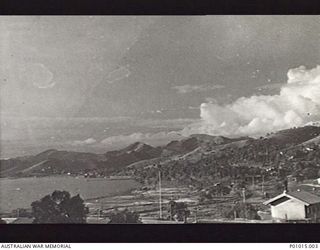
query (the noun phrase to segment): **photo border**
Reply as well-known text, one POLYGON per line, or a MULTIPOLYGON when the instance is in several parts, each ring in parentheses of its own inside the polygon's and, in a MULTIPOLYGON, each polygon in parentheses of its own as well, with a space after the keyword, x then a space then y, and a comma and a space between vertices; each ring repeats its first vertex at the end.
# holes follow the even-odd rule
MULTIPOLYGON (((270 242, 278 243, 287 242, 319 242, 319 234, 320 224, 197 224, 175 225, 95 225, 91 224, 83 225, 24 225, 0 225, 0 242, 70 242, 74 243, 113 242, 131 243, 136 242, 192 242, 196 243, 203 242, 227 243, 251 242, 261 243, 270 242)), ((131 0, 12 0, 0 0, 0 15, 7 15, 235 15, 299 15, 312 15, 320 13, 320 2, 316 0, 270 0, 266 1, 252 0, 210 0, 131 0)))

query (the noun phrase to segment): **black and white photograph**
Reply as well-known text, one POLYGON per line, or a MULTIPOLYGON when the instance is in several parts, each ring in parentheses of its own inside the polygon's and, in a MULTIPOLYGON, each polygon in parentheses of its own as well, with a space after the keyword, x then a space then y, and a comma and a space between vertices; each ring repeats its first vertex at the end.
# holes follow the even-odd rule
POLYGON ((320 222, 320 16, 307 15, 230 15, 168 16, 127 15, 119 16, 0 16, 0 224, 247 224, 302 224, 320 222))

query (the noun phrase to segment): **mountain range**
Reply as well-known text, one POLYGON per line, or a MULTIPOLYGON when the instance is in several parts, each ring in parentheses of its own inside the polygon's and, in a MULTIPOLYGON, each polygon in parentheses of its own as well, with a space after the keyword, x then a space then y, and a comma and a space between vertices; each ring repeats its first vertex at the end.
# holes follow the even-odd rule
MULTIPOLYGON (((312 161, 316 167, 320 149, 320 126, 306 126, 294 128, 278 131, 259 138, 242 137, 236 138, 231 138, 201 134, 195 134, 178 141, 173 141, 163 146, 155 147, 139 142, 134 143, 122 149, 99 154, 80 152, 60 151, 53 149, 47 150, 36 155, 25 156, 0 161, 0 177, 17 177, 59 174, 105 176, 118 174, 123 175, 131 175, 142 181, 156 179, 154 169, 161 169, 165 178, 169 180, 190 181, 203 181, 209 178, 231 175, 231 168, 254 169, 255 172, 260 172, 283 165, 288 165, 300 162, 312 161), (309 155, 313 153, 313 158, 309 155), (296 153, 301 151, 300 155, 296 153)), ((289 174, 295 169, 286 170, 289 174)))

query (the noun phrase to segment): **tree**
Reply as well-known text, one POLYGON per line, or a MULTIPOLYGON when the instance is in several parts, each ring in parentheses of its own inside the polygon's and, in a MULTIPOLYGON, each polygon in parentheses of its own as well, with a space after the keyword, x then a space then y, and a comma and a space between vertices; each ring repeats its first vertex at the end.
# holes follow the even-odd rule
POLYGON ((31 206, 32 208, 32 213, 35 219, 34 219, 33 223, 37 224, 56 223, 86 223, 86 216, 88 213, 88 209, 89 208, 85 207, 83 199, 78 195, 71 197, 70 193, 63 191, 54 191, 51 195, 47 195, 38 201, 32 202, 31 206))
POLYGON ((109 224, 141 224, 140 217, 138 213, 133 211, 130 211, 127 209, 121 211, 117 209, 115 209, 115 211, 111 213, 109 218, 110 218, 109 224))
POLYGON ((306 179, 316 179, 318 176, 318 172, 317 168, 313 167, 308 167, 304 168, 301 172, 301 173, 304 177, 306 179))
POLYGON ((190 214, 190 212, 187 208, 187 204, 183 202, 179 202, 171 201, 169 203, 169 212, 170 220, 174 220, 187 222, 187 218, 190 214))
POLYGON ((318 176, 317 176, 319 179, 320 175, 320 169, 318 172, 318 176))
POLYGON ((240 202, 236 202, 231 209, 226 211, 225 213, 225 217, 232 219, 239 218, 245 218, 251 220, 259 220, 260 218, 257 213, 257 211, 251 204, 240 202))

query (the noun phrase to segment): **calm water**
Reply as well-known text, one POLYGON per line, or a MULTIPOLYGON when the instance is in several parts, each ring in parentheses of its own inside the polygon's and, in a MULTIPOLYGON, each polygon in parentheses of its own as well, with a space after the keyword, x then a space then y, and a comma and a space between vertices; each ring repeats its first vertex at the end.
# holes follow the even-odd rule
POLYGON ((55 190, 64 190, 69 192, 73 195, 79 194, 84 199, 121 194, 139 186, 139 184, 133 180, 109 180, 101 178, 90 179, 60 176, 58 177, 25 178, 11 179, 4 178, 0 179, 0 212, 9 212, 14 209, 19 208, 28 208, 33 201, 41 199, 44 195, 50 194, 55 190))

